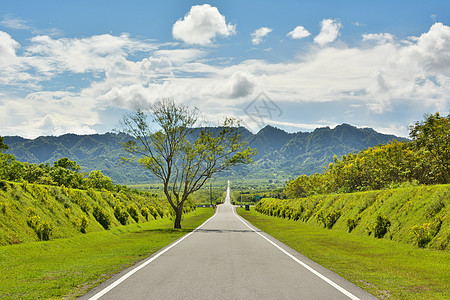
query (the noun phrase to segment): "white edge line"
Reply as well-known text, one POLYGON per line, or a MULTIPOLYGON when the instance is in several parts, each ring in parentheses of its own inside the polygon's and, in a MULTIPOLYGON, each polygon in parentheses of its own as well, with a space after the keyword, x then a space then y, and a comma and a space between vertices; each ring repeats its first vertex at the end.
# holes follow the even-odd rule
POLYGON ((96 300, 103 296, 135 273, 137 272, 155 260, 160 256, 181 242, 199 229, 207 223, 214 217, 217 215, 218 209, 216 209, 215 214, 207 220, 202 224, 189 233, 185 235, 171 244, 143 263, 130 271, 99 292, 93 296, 88 299, 90 300, 96 300))
POLYGON ((236 211, 235 207, 233 210, 233 214, 243 223, 254 232, 261 236, 262 237, 289 257, 302 266, 323 280, 347 296, 351 299, 355 300, 359 300, 361 299, 346 290, 328 278, 312 268, 291 254, 269 239, 265 236, 258 232, 247 224, 236 212, 236 211))

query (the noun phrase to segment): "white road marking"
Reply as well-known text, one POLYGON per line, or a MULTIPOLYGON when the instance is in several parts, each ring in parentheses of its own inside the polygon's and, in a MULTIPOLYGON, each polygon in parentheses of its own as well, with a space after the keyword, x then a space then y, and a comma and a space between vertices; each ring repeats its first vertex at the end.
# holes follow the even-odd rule
POLYGON ((198 227, 191 232, 183 236, 183 237, 171 244, 166 248, 149 259, 137 267, 125 274, 117 280, 90 298, 88 300, 96 300, 98 299, 107 293, 120 284, 135 273, 137 272, 155 260, 163 254, 181 242, 202 227, 217 215, 218 210, 217 208, 215 214, 198 227))
POLYGON ((255 230, 246 223, 240 216, 236 214, 236 210, 237 209, 233 208, 233 214, 243 223, 250 229, 254 232, 256 233, 266 240, 274 246, 292 259, 299 264, 317 276, 350 298, 350 299, 355 300, 359 300, 361 299, 357 297, 340 286, 328 278, 301 261, 297 258, 289 253, 278 245, 260 233, 255 230))

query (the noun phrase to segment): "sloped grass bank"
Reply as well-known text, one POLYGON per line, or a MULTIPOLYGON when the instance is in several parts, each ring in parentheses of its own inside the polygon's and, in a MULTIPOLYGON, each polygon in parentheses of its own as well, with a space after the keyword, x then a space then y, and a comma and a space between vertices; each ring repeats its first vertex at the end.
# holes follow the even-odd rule
POLYGON ((292 200, 264 199, 259 202, 255 209, 259 212, 268 215, 307 223, 329 229, 335 229, 355 235, 368 236, 396 241, 415 245, 421 248, 428 248, 440 250, 450 250, 450 185, 435 185, 433 186, 407 187, 394 189, 363 192, 347 194, 320 195, 311 197, 292 200))
POLYGON ((210 208, 200 208, 185 216, 182 224, 184 229, 173 229, 173 221, 166 219, 160 219, 149 222, 117 227, 107 231, 99 231, 67 238, 5 246, 0 247, 0 267, 2 274, 0 289, 0 299, 34 299, 63 298, 74 298, 85 293, 105 280, 115 273, 148 256, 199 226, 215 212, 210 208))
MULTIPOLYGON (((91 189, 83 190, 61 187, 32 184, 26 182, 20 183, 9 182, 0 180, 0 245, 17 244, 45 240, 69 237, 89 232, 101 231, 123 225, 141 223, 168 216, 169 212, 168 208, 161 198, 149 193, 128 191, 112 192, 105 190, 99 191, 91 189)), ((187 206, 188 211, 191 206, 187 206)))
POLYGON ((450 271, 450 252, 427 249, 420 249, 413 245, 395 242, 387 239, 377 239, 364 235, 349 234, 343 230, 330 230, 318 227, 314 224, 279 218, 260 214, 254 210, 248 211, 238 208, 238 213, 254 225, 299 252, 340 275, 381 299, 450 299, 450 285, 448 269, 450 271))

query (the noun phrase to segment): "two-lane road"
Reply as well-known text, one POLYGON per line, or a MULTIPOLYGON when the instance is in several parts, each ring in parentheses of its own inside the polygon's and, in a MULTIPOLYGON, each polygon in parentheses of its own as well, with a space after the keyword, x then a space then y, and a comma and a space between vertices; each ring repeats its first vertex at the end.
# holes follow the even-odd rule
POLYGON ((193 233, 160 251, 134 268, 116 276, 81 298, 86 299, 237 299, 375 299, 374 297, 339 276, 309 260, 280 242, 253 227, 236 215, 235 208, 230 204, 229 189, 224 205, 218 206, 216 214, 193 233))

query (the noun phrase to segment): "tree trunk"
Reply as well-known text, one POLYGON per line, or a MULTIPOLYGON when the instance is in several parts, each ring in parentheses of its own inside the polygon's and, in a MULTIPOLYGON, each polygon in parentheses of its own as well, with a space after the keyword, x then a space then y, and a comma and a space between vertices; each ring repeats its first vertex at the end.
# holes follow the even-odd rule
POLYGON ((178 206, 175 212, 176 214, 174 225, 174 229, 181 228, 181 222, 183 211, 183 206, 181 205, 182 206, 178 206))

